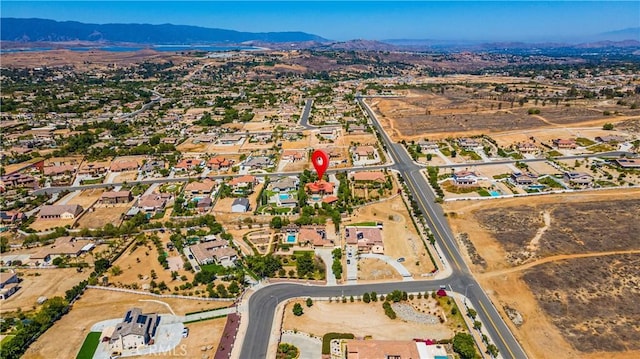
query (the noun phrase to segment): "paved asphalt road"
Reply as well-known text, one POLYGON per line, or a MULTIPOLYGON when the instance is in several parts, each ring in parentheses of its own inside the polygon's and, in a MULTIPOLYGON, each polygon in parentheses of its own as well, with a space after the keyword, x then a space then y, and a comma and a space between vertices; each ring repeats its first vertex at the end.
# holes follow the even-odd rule
POLYGON ((302 115, 300 119, 300 125, 306 129, 313 129, 318 127, 316 126, 310 125, 308 121, 313 102, 313 100, 311 99, 307 99, 305 103, 305 107, 304 107, 302 115))

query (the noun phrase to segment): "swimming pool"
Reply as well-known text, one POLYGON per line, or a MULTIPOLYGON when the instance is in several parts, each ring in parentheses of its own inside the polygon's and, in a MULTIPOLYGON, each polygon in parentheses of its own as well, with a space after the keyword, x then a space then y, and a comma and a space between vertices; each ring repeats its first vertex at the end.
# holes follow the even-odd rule
POLYGON ((496 191, 489 191, 490 195, 496 197, 496 196, 500 196, 501 194, 500 192, 496 191))
POLYGON ((288 234, 286 238, 286 242, 289 243, 295 243, 296 241, 296 235, 294 234, 288 234))
POLYGON ((279 199, 282 200, 286 200, 290 198, 291 196, 289 194, 285 193, 286 194, 279 194, 279 199))

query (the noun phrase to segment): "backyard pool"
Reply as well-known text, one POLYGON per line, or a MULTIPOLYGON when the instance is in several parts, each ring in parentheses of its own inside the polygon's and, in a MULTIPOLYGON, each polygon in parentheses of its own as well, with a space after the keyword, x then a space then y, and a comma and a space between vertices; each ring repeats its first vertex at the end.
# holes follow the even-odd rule
POLYGON ((286 194, 279 194, 279 199, 282 200, 286 200, 290 198, 291 197, 290 195, 285 193, 286 194))
POLYGON ((295 243, 296 241, 296 235, 294 234, 288 234, 286 238, 286 242, 289 243, 295 243))
POLYGON ((489 191, 490 195, 496 197, 501 195, 501 193, 497 191, 489 191))

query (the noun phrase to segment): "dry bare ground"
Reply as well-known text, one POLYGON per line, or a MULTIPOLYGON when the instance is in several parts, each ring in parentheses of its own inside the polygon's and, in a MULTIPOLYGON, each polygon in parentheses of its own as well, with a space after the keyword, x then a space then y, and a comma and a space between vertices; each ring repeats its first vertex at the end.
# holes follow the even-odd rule
MULTIPOLYGON (((127 310, 133 307, 141 308, 144 313, 154 313, 165 314, 170 313, 167 307, 161 303, 148 300, 158 300, 168 304, 177 315, 183 315, 188 312, 192 312, 207 309, 213 309, 228 305, 226 302, 209 302, 193 300, 166 298, 160 299, 148 296, 93 289, 88 289, 83 295, 73 306, 72 310, 58 321, 33 344, 29 348, 23 358, 30 359, 59 358, 74 358, 81 346, 92 325, 103 320, 121 318, 127 310)), ((220 339, 215 337, 213 333, 202 336, 213 342, 220 339)), ((199 334, 194 342, 200 342, 199 334)), ((203 323, 214 323, 209 320, 203 323)))
POLYGON ((60 296, 64 297, 66 290, 70 289, 78 283, 88 277, 90 271, 85 270, 79 274, 75 268, 60 268, 58 269, 21 269, 17 271, 22 280, 19 285, 20 289, 8 299, 3 301, 1 307, 0 312, 6 312, 13 311, 19 308, 23 310, 31 310, 37 303, 37 299, 42 296, 49 298, 56 296, 60 296))
POLYGON ((506 308, 522 314, 523 322, 518 325, 506 319, 528 354, 536 358, 550 358, 560 356, 568 358, 594 358, 598 357, 635 358, 640 355, 640 305, 636 299, 640 294, 638 268, 640 261, 640 243, 636 240, 640 221, 640 189, 629 189, 503 200, 446 204, 444 209, 456 234, 466 233, 471 243, 464 246, 479 280, 497 305, 503 317, 508 318, 506 308), (484 267, 478 264, 478 257, 487 263, 484 267))
POLYGON ((445 324, 424 324, 397 319, 393 320, 385 316, 381 301, 368 303, 358 302, 350 303, 315 301, 312 307, 306 307, 305 303, 301 300, 304 312, 303 316, 295 317, 292 312, 293 305, 297 302, 291 301, 285 308, 284 315, 283 330, 296 330, 318 336, 329 332, 352 333, 357 337, 369 336, 377 340, 410 340, 417 337, 436 339, 444 339, 453 337, 453 331, 445 324))

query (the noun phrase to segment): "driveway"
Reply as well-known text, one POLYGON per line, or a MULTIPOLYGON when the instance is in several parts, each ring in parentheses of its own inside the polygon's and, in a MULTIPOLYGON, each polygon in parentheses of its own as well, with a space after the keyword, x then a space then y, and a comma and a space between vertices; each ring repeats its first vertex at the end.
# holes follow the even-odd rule
POLYGON ((322 357, 322 340, 319 338, 310 336, 309 334, 299 332, 295 333, 291 331, 285 331, 281 337, 281 343, 287 343, 292 344, 298 348, 300 352, 299 359, 316 359, 322 357))
POLYGON ((333 257, 331 251, 332 253, 333 248, 315 248, 315 254, 320 257, 321 257, 325 264, 326 268, 326 275, 327 285, 332 286, 336 285, 337 281, 335 276, 332 270, 333 257))
POLYGON ((357 263, 358 259, 357 248, 358 247, 354 246, 347 245, 345 254, 347 257, 346 274, 347 284, 357 284, 357 277, 358 267, 357 263))
POLYGON ((360 257, 363 258, 369 258, 378 259, 383 261, 390 265, 403 277, 403 281, 409 281, 413 280, 413 279, 409 271, 399 262, 396 259, 389 256, 377 254, 361 254, 360 257))

